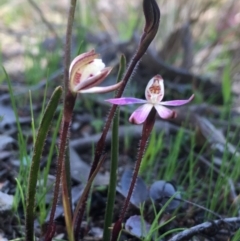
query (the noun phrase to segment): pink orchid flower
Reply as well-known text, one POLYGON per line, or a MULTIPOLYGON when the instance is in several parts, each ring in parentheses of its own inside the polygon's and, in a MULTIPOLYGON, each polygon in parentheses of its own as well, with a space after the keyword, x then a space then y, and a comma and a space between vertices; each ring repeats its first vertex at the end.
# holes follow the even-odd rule
POLYGON ((156 75, 149 81, 145 90, 145 94, 146 100, 130 97, 125 97, 105 100, 113 104, 118 105, 142 104, 143 104, 133 112, 129 119, 130 122, 134 124, 142 124, 146 119, 148 115, 153 107, 155 108, 159 116, 163 119, 167 119, 176 118, 177 115, 175 111, 167 108, 164 106, 180 106, 188 103, 194 98, 194 94, 187 100, 182 100, 162 101, 162 100, 164 96, 164 82, 161 76, 160 75, 156 75))
POLYGON ((71 64, 69 70, 69 76, 70 82, 69 86, 70 90, 74 93, 104 93, 113 91, 119 88, 122 83, 120 82, 114 85, 109 86, 105 87, 94 87, 101 83, 108 75, 111 72, 112 68, 106 67, 102 60, 98 58, 100 56, 93 50, 86 53, 81 54, 74 59, 71 64))

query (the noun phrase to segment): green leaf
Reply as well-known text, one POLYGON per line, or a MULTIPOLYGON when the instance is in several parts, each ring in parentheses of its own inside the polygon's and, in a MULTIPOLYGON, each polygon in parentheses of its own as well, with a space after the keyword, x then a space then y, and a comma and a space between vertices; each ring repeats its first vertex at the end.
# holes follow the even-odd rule
POLYGON ((52 119, 57 108, 62 94, 62 87, 59 86, 55 89, 47 106, 43 115, 37 135, 35 144, 33 150, 33 155, 31 165, 29 178, 28 185, 27 202, 26 215, 26 222, 25 226, 26 230, 26 240, 30 241, 34 241, 34 219, 35 205, 36 187, 38 176, 40 161, 44 145, 47 134, 50 128, 52 119))

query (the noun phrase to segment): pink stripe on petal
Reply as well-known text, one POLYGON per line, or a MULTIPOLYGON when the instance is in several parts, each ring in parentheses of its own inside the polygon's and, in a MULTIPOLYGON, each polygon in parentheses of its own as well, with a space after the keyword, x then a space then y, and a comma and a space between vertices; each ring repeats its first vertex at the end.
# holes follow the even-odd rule
POLYGON ((127 97, 121 97, 123 98, 119 98, 109 99, 105 101, 112 103, 113 104, 120 105, 124 105, 139 104, 146 103, 146 100, 138 99, 139 98, 127 97))
POLYGON ((193 100, 194 96, 193 94, 188 100, 180 100, 164 101, 159 103, 160 105, 173 106, 180 106, 188 103, 193 100))
POLYGON ((85 89, 91 88, 101 83, 108 75, 111 72, 112 68, 108 67, 106 67, 97 74, 89 77, 89 78, 80 82, 74 87, 74 91, 77 92, 83 90, 87 90, 85 89))
POLYGON ((71 63, 70 67, 69 68, 69 73, 71 73, 71 72, 76 65, 80 66, 79 65, 79 64, 84 65, 92 61, 98 57, 99 55, 94 52, 96 51, 92 50, 91 51, 84 53, 81 54, 75 57, 71 63))
POLYGON ((146 119, 148 115, 153 107, 153 105, 151 104, 145 104, 141 106, 135 110, 132 114, 129 119, 130 122, 134 124, 142 124, 146 119))
POLYGON ((117 89, 122 85, 122 81, 114 85, 103 87, 93 87, 88 89, 80 90, 79 93, 105 93, 113 91, 117 89))
POLYGON ((165 107, 160 105, 155 105, 155 107, 159 115, 162 119, 172 119, 177 117, 177 116, 176 112, 165 107))

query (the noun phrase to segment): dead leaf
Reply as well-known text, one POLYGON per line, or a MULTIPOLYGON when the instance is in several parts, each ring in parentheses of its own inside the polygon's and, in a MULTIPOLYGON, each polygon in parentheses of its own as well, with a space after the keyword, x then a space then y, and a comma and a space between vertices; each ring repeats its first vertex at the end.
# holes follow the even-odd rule
POLYGON ((0 135, 0 151, 7 150, 11 150, 12 146, 12 145, 16 144, 16 142, 11 136, 5 135, 0 135))
MULTIPOLYGON (((90 165, 89 165, 83 161, 76 151, 71 146, 70 149, 70 157, 71 173, 71 177, 75 180, 77 181, 85 184, 87 182, 89 173, 90 173, 90 165)), ((104 174, 98 173, 94 181, 94 184, 97 185, 108 185, 109 181, 109 173, 104 174)))
POLYGON ((9 195, 0 191, 0 211, 5 211, 10 210, 12 209, 13 201, 13 196, 11 195, 9 195))
MULTIPOLYGON (((16 120, 14 112, 10 106, 5 106, 1 104, 0 105, 0 116, 2 117, 0 123, 0 133, 9 134, 13 134, 17 129, 16 124, 16 120)), ((21 124, 26 123, 30 123, 31 121, 31 117, 19 117, 19 121, 21 124)))

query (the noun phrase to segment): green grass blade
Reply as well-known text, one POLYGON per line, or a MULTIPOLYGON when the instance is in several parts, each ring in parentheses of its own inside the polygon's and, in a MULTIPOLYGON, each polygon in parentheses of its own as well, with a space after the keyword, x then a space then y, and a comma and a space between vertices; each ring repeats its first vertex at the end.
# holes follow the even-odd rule
POLYGON ((24 195, 21 183, 20 182, 17 178, 15 178, 16 182, 20 195, 23 205, 24 213, 26 213, 26 205, 24 205, 24 199, 25 201, 24 196, 24 195))
MULTIPOLYGON (((4 66, 1 66, 7 81, 9 93, 10 94, 11 106, 12 106, 16 121, 17 128, 18 134, 18 142, 20 153, 19 160, 20 158, 20 165, 18 177, 18 181, 20 185, 17 185, 16 193, 15 193, 14 197, 13 210, 16 211, 18 207, 18 205, 20 201, 21 192, 25 193, 26 180, 25 175, 22 174, 27 172, 25 171, 28 170, 28 166, 26 165, 26 161, 28 164, 29 159, 28 158, 26 143, 24 139, 23 134, 18 115, 16 102, 14 92, 12 86, 11 81, 6 70, 5 70, 4 66)), ((25 212, 25 201, 26 200, 22 199, 22 203, 24 210, 24 214, 25 212)))
POLYGON ((29 89, 29 94, 30 106, 31 120, 32 133, 33 139, 33 143, 35 143, 36 139, 35 123, 34 118, 33 108, 32 101, 32 95, 30 90, 29 89))
MULTIPOLYGON (((113 120, 112 133, 112 137, 111 156, 110 177, 108 193, 106 211, 105 213, 104 226, 103 240, 106 241, 110 240, 110 237, 111 233, 109 227, 111 226, 112 222, 113 214, 113 210, 115 201, 115 197, 117 180, 117 167, 118 163, 119 141, 118 135, 119 121, 119 109, 117 109, 115 116, 113 120)), ((119 82, 121 80, 126 67, 126 60, 124 56, 122 55, 120 60, 120 64, 117 81, 119 82)))
POLYGON ((229 103, 231 99, 231 66, 229 62, 225 67, 223 72, 222 81, 222 92, 224 103, 225 105, 229 103))
POLYGON ((18 131, 18 134, 19 132, 21 142, 24 143, 24 140, 22 130, 21 128, 19 119, 17 114, 17 110, 16 103, 14 97, 13 89, 12 88, 11 81, 4 67, 2 65, 2 68, 6 77, 7 83, 8 83, 8 87, 10 95, 11 102, 13 110, 15 115, 18 131))
POLYGON ((35 203, 36 187, 40 162, 40 160, 42 153, 46 137, 50 127, 51 123, 52 120, 62 94, 62 87, 57 87, 53 93, 49 102, 46 108, 45 112, 41 121, 39 129, 36 137, 36 141, 34 147, 32 160, 29 178, 28 187, 27 199, 26 218, 26 225, 25 223, 26 231, 26 240, 31 241, 35 240, 34 239, 34 219, 35 203))

